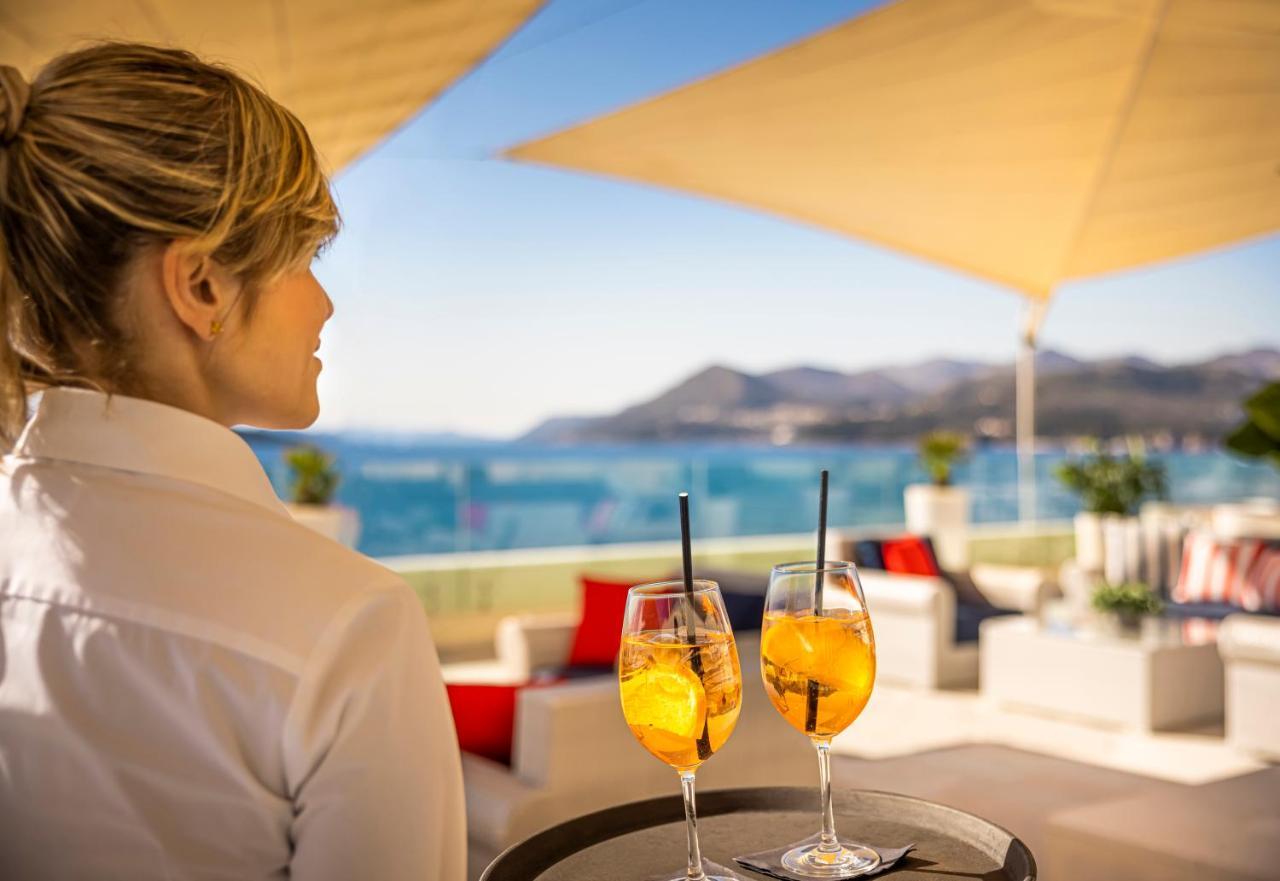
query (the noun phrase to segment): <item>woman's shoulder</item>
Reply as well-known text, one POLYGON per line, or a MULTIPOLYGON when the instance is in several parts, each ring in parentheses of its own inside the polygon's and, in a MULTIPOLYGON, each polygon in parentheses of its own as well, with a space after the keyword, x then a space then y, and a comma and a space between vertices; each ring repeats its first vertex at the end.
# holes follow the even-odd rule
MULTIPOLYGON (((186 565, 187 589, 209 591, 218 601, 204 606, 205 613, 222 619, 222 623, 278 646, 297 660, 310 656, 317 642, 334 629, 336 621, 365 607, 423 608, 416 595, 399 574, 371 558, 334 541, 293 520, 283 509, 276 511, 239 504, 239 500, 226 500, 224 504, 211 502, 193 510, 186 528, 173 531, 169 547, 163 553, 166 569, 172 571, 186 565)), ((177 520, 188 516, 184 505, 173 505, 169 515, 177 520)))
POLYGON ((410 597, 416 604, 416 595, 400 575, 378 562, 287 518, 281 518, 258 545, 257 552, 245 561, 244 579, 259 584, 259 590, 270 591, 281 615, 287 615, 292 621, 291 627, 304 642, 317 638, 339 616, 365 605, 403 604, 410 597))

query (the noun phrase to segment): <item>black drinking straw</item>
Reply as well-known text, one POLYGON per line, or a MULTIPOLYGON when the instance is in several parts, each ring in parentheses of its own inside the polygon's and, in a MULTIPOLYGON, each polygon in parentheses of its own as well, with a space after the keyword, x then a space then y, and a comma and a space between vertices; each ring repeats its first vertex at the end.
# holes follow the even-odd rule
MULTIPOLYGON (((693 577, 690 528, 689 499, 687 492, 682 492, 678 495, 679 500, 682 544, 684 585, 687 593, 693 593, 693 577)), ((693 632, 690 628, 689 633, 691 644, 693 640, 693 632)))
MULTIPOLYGON (((696 631, 693 610, 693 593, 694 589, 691 547, 691 536, 688 492, 681 492, 679 496, 682 548, 684 589, 689 600, 687 608, 689 613, 686 618, 686 639, 691 648, 691 668, 701 682, 703 674, 701 651, 696 641, 696 631)), ((704 725, 697 742, 699 760, 710 758, 711 752, 707 720, 704 715, 704 725)))
MULTIPOLYGON (((821 474, 816 568, 814 590, 814 616, 821 616, 823 609, 823 596, 825 557, 825 541, 827 518, 829 472, 824 469, 821 474)), ((812 734, 816 729, 819 683, 813 679, 808 679, 807 691, 805 731, 812 734)))
POLYGON ((828 490, 829 472, 824 469, 821 473, 821 478, 819 508, 819 521, 817 541, 817 572, 815 578, 815 614, 821 615, 823 610, 823 590, 824 580, 822 571, 825 567, 825 541, 827 525, 828 490))

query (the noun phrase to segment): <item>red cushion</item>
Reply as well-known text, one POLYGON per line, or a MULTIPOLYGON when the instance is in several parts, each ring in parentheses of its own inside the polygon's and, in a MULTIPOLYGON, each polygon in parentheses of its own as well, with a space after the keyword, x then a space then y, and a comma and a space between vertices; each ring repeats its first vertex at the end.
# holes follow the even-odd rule
POLYGON ((919 536, 904 536, 897 538, 883 540, 881 547, 885 570, 893 573, 929 576, 939 576, 940 570, 928 542, 919 536))
POLYGON ((459 684, 445 684, 454 719, 460 749, 509 765, 511 760, 516 697, 521 685, 459 684))
POLYGON ((1251 539, 1220 539, 1207 532, 1195 532, 1188 536, 1184 548, 1180 574, 1171 598, 1178 602, 1210 602, 1243 605, 1246 597, 1246 576, 1263 551, 1265 542, 1251 539))
POLYGON ((513 750, 514 716, 519 693, 524 689, 550 686, 565 681, 562 676, 547 676, 522 684, 445 684, 455 724, 460 749, 510 765, 513 750))
POLYGON ((568 662, 570 666, 611 666, 616 663, 621 643, 621 633, 628 590, 635 582, 606 581, 583 576, 581 580, 582 592, 581 615, 568 662))

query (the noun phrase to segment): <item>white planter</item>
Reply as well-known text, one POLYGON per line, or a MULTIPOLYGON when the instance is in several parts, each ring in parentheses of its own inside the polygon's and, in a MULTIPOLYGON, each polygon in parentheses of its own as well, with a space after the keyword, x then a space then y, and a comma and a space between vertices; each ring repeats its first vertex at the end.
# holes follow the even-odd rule
POLYGON ((1102 519, 1104 561, 1103 570, 1105 581, 1114 585, 1143 580, 1141 529, 1138 518, 1118 515, 1106 515, 1102 519))
POLYGON ((339 505, 305 505, 287 504, 286 508, 296 521, 321 534, 348 547, 354 548, 359 537, 361 523, 358 514, 354 509, 339 505))
POLYGON ((1075 515, 1074 521, 1075 537, 1075 558, 1077 566, 1085 572, 1098 573, 1104 569, 1104 553, 1102 515, 1089 512, 1082 512, 1075 515))
POLYGON ((954 486, 939 486, 928 484, 916 484, 906 487, 904 494, 906 528, 910 533, 931 537, 940 566, 947 569, 960 570, 968 569, 969 555, 970 496, 967 489, 954 486))

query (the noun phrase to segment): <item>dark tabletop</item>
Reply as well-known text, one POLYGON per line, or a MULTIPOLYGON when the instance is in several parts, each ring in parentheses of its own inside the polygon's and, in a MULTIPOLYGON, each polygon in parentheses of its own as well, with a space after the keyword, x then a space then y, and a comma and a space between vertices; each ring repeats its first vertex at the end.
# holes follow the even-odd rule
MULTIPOLYGON (((901 847, 914 842, 917 847, 892 870, 877 876, 896 881, 943 881, 950 878, 1035 881, 1035 860, 1026 846, 1009 832, 976 816, 930 802, 893 794, 859 790, 838 790, 834 795, 837 834, 876 846, 901 847)), ((507 850, 482 874, 482 881, 582 881, 636 881, 666 870, 677 876, 687 862, 682 800, 675 795, 623 805, 589 814, 546 830, 507 850)), ((697 794, 700 840, 704 857, 733 868, 746 879, 765 878, 733 864, 734 857, 797 841, 820 830, 818 788, 769 787, 706 791, 697 794)))

